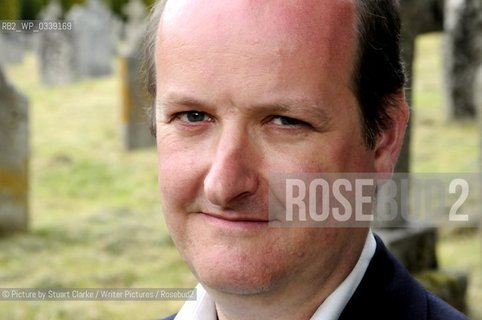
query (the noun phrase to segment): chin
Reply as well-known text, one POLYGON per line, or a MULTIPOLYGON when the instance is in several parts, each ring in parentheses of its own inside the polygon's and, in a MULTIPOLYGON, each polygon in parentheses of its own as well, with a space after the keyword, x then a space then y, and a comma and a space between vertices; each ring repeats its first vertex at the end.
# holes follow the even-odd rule
POLYGON ((254 277, 245 281, 239 281, 239 278, 234 281, 231 279, 227 279, 223 277, 216 277, 213 279, 208 278, 206 279, 200 279, 200 281, 206 288, 220 292, 225 294, 236 295, 241 295, 248 296, 257 295, 265 293, 272 291, 275 286, 274 282, 270 279, 266 281, 262 281, 256 280, 256 277, 254 277))
POLYGON ((201 261, 193 261, 190 267, 194 274, 201 284, 209 289, 227 294, 240 295, 255 295, 265 293, 273 290, 284 277, 279 265, 275 266, 271 265, 266 261, 254 260, 251 259, 249 265, 246 259, 238 259, 235 257, 224 256, 219 259, 212 259, 201 261))

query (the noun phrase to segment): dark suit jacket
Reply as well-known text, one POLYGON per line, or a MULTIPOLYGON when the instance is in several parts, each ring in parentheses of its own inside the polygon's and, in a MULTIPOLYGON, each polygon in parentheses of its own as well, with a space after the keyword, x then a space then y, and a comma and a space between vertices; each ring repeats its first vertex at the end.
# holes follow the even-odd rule
MULTIPOLYGON (((408 272, 405 268, 387 249, 379 237, 375 236, 377 244, 375 253, 360 284, 340 316, 339 320, 363 320, 367 319, 374 320, 462 320, 468 318, 434 295, 424 289, 408 272)), ((176 315, 173 315, 163 320, 173 320, 176 315)))
POLYGON ((375 236, 377 243, 376 251, 361 282, 339 318, 341 320, 364 319, 417 320, 457 320, 468 319, 463 314, 457 311, 445 302, 424 289, 408 272, 405 268, 387 249, 379 237, 375 236))

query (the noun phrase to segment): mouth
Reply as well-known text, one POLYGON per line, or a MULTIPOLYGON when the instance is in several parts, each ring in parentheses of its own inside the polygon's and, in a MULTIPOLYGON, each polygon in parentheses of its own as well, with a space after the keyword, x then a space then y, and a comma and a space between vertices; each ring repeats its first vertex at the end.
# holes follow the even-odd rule
POLYGON ((267 219, 252 217, 241 216, 236 214, 216 214, 201 212, 203 216, 207 221, 209 223, 213 224, 214 226, 226 229, 247 230, 251 230, 264 228, 268 227, 270 221, 267 219))

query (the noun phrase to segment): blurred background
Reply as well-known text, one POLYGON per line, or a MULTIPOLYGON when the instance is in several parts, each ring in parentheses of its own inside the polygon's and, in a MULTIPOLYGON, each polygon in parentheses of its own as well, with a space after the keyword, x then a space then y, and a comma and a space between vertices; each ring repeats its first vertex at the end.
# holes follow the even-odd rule
MULTIPOLYGON (((17 22, 14 32, 4 25, 0 35, 0 288, 191 288, 197 282, 182 262, 166 231, 158 198, 156 151, 145 120, 145 108, 150 104, 139 76, 141 43, 148 11, 154 1, 128 0, 20 0, 0 0, 0 21, 35 20, 57 22, 36 26, 38 33, 17 22)), ((481 173, 481 122, 477 115, 482 108, 482 1, 402 0, 404 57, 410 76, 407 93, 412 105, 411 131, 397 169, 401 172, 426 173, 481 173)), ((478 223, 460 228, 439 228, 423 232, 421 243, 434 242, 424 254, 408 231, 401 237, 411 239, 405 249, 393 244, 394 251, 403 256, 405 251, 433 257, 428 266, 408 267, 423 284, 475 319, 482 320, 482 234, 478 223)), ((154 319, 175 312, 183 301, 128 302, 86 301, 0 301, 0 319, 154 319)))

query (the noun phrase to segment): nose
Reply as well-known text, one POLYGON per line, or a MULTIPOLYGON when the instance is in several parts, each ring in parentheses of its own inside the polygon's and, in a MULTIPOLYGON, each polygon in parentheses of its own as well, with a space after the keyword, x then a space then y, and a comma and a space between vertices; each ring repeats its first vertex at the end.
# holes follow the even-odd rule
POLYGON ((217 206, 224 208, 230 208, 236 201, 254 194, 257 190, 259 185, 258 164, 255 149, 247 133, 240 129, 232 128, 221 130, 217 144, 214 148, 213 155, 208 172, 204 180, 204 189, 205 195, 208 201, 217 206))

